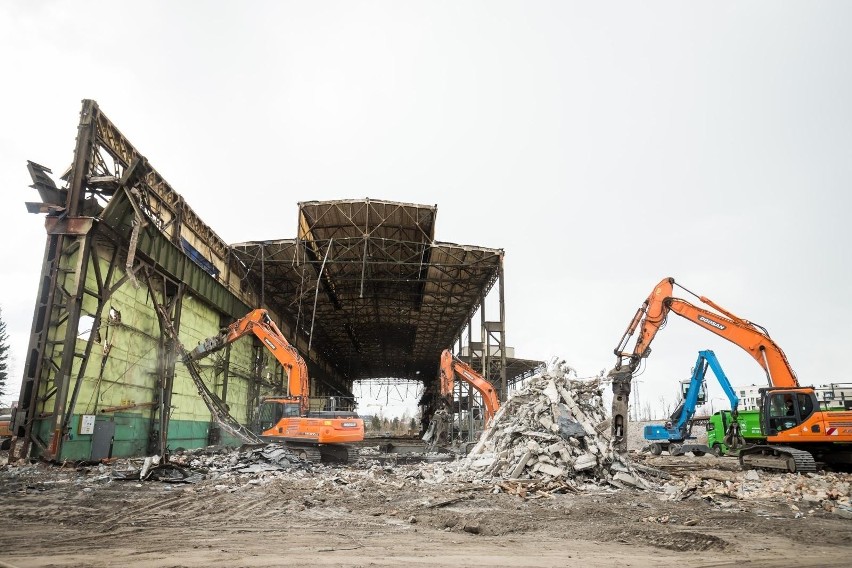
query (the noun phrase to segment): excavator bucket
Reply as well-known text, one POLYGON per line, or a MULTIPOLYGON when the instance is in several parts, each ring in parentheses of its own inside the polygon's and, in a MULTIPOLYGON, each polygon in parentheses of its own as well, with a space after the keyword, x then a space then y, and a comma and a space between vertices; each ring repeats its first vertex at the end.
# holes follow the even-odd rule
POLYGON ((449 442, 449 417, 446 410, 440 409, 434 413, 427 431, 424 435, 422 439, 426 442, 429 449, 433 449, 438 446, 445 445, 449 442))

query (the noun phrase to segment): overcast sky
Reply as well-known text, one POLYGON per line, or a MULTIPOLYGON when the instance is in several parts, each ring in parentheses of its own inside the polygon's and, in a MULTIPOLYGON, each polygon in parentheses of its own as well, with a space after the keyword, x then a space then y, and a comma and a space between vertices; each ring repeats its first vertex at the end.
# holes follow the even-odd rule
MULTIPOLYGON (((0 302, 12 341, 14 398, 23 366, 45 240, 42 217, 27 214, 23 202, 38 200, 25 168, 27 158, 61 173, 71 162, 81 99, 92 98, 225 242, 294 237, 298 201, 366 197, 438 205, 436 239, 505 249, 507 341, 520 357, 546 359, 559 354, 587 377, 614 365, 612 350, 637 307, 661 278, 670 275, 743 317, 764 325, 786 352, 803 385, 852 380, 847 360, 852 338, 850 186, 852 182, 852 6, 847 2, 392 2, 139 2, 41 2, 0 3, 0 102, 5 110, 0 136, 0 224, 2 239, 0 302)), ((641 379, 642 397, 674 396, 677 381, 687 377, 699 349, 713 348, 735 384, 763 383, 763 372, 743 351, 674 315, 657 338, 641 379)))

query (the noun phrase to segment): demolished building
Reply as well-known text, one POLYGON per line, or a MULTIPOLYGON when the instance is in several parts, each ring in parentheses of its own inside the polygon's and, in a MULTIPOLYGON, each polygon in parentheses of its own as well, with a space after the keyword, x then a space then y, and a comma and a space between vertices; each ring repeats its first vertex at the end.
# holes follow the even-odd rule
MULTIPOLYGON (((428 386, 435 379, 440 351, 454 345, 461 353, 463 334, 468 338, 467 359, 483 370, 504 398, 513 379, 527 374, 540 363, 513 358, 505 346, 503 250, 435 241, 436 207, 367 199, 300 203, 296 238, 227 244, 206 224, 105 115, 95 101, 84 100, 73 161, 57 186, 50 169, 31 161, 28 168, 41 201, 26 204, 30 213, 44 214, 47 239, 14 427, 14 454, 58 460, 163 454, 170 448, 194 448, 230 440, 217 426, 178 356, 176 341, 190 348, 255 307, 265 307, 309 364, 311 397, 352 397, 353 381, 383 377, 423 381, 428 386), (499 290, 499 321, 472 322, 495 283, 499 290), (477 328, 481 341, 469 341, 477 328), (165 332, 173 327, 177 340, 165 332)), ((283 390, 286 372, 255 342, 234 343, 204 369, 210 388, 238 422, 248 425, 261 394, 283 390)))

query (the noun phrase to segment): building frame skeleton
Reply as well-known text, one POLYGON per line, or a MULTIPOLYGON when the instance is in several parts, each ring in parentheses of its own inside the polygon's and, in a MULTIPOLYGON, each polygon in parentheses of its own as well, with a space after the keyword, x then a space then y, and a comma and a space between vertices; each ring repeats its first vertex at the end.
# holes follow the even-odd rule
MULTIPOLYGON (((116 384, 136 396, 115 396, 110 409, 120 409, 128 420, 145 420, 144 440, 130 440, 123 453, 163 453, 177 441, 169 426, 174 412, 186 414, 193 403, 172 341, 163 331, 165 325, 176 329, 185 344, 259 306, 266 307, 308 362, 312 379, 311 395, 350 395, 353 380, 390 377, 419 380, 428 386, 435 381, 440 351, 471 337, 472 319, 493 286, 498 283, 499 321, 480 321, 480 342, 469 341, 470 353, 504 398, 513 379, 506 370, 514 368, 520 377, 533 368, 506 356, 503 250, 438 242, 434 238, 437 207, 369 199, 298 203, 297 238, 227 244, 204 222, 103 113, 95 101, 84 100, 72 165, 61 178, 66 185, 58 188, 46 167, 30 161, 28 168, 42 201, 26 204, 29 212, 45 214, 47 239, 15 424, 16 455, 62 459, 72 454, 66 445, 87 453, 76 430, 84 397, 102 399, 102 383, 116 384), (126 329, 140 337, 117 347, 152 352, 149 372, 137 373, 133 387, 120 383, 134 361, 121 362, 109 330, 126 329), (120 297, 126 313, 115 317, 113 307, 120 297), (81 333, 81 321, 92 330, 81 333)), ((241 421, 249 421, 252 405, 264 392, 281 384, 281 370, 268 369, 261 350, 254 346, 227 352, 214 364, 217 395, 242 409, 241 421)), ((205 433, 186 436, 199 445, 215 438, 212 426, 205 433)))

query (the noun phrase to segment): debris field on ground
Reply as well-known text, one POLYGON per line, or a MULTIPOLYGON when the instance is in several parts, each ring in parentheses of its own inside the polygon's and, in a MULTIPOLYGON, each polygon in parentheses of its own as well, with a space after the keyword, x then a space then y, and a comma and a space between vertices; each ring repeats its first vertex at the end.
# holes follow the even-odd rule
MULTIPOLYGON (((287 448, 276 444, 174 451, 165 462, 154 456, 83 463, 50 464, 23 460, 0 466, 0 496, 3 500, 0 547, 15 566, 179 566, 278 566, 283 554, 291 563, 324 561, 328 565, 409 565, 412 554, 436 566, 464 565, 464 560, 443 556, 439 551, 460 543, 501 565, 559 565, 566 546, 585 550, 582 556, 607 565, 680 566, 698 551, 707 562, 726 562, 732 555, 759 562, 766 547, 799 552, 823 566, 843 566, 852 550, 851 474, 828 472, 796 474, 741 471, 735 458, 620 455, 610 448, 600 378, 573 379, 559 368, 532 378, 506 402, 466 457, 444 462, 449 455, 423 451, 388 457, 389 444, 361 445, 348 465, 302 462, 287 448), (525 564, 545 548, 563 551, 542 564, 525 564)), ((399 448, 417 447, 418 440, 399 440, 399 448)))

